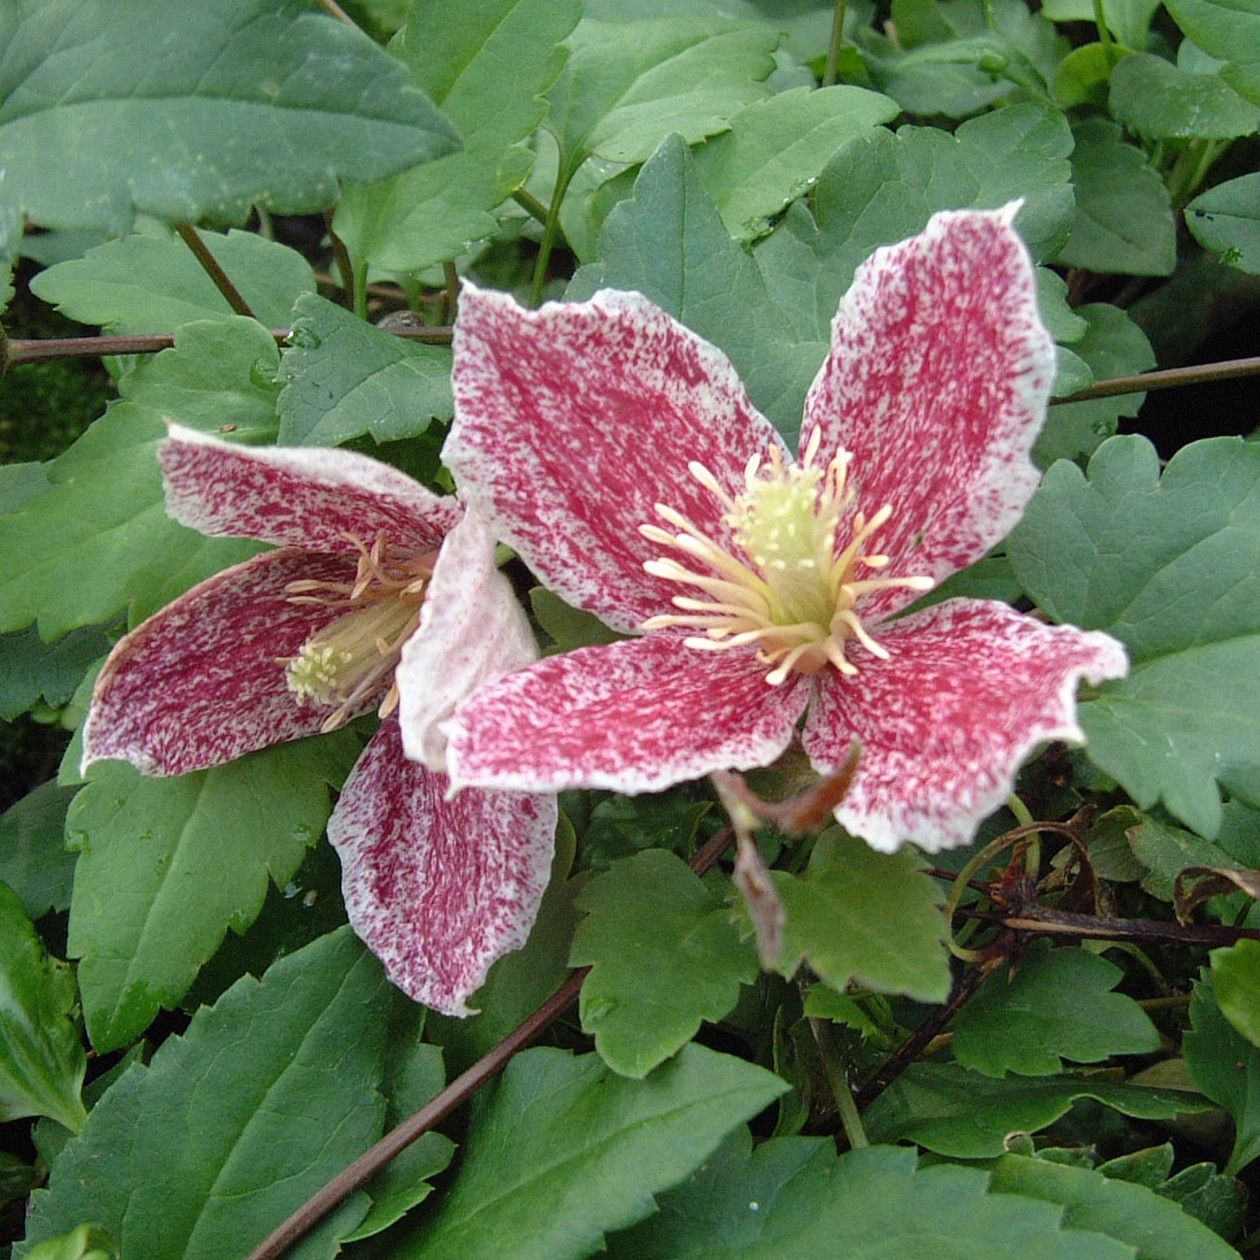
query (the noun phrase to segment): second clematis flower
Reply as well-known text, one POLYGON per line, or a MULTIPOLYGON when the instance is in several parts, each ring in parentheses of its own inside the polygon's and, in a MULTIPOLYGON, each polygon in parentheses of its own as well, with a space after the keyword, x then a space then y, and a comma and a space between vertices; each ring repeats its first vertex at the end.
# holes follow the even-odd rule
POLYGON ((497 958, 525 942, 549 874, 557 812, 553 796, 473 790, 448 801, 444 739, 437 726, 465 693, 489 674, 528 663, 538 655, 527 621, 494 562, 494 543, 483 521, 453 498, 438 497, 387 464, 336 449, 246 448, 175 426, 158 450, 172 516, 205 534, 257 538, 277 547, 203 581, 118 642, 99 676, 84 730, 84 767, 104 758, 126 759, 148 774, 175 775, 221 764, 263 747, 328 730, 377 707, 383 721, 348 777, 327 828, 343 866, 343 890, 350 922, 399 987, 419 1001, 449 1014, 468 1014, 466 1002, 497 958))
POLYGON ((876 252, 859 270, 833 321, 831 348, 806 400, 799 459, 752 405, 726 356, 638 294, 604 290, 586 302, 524 310, 505 295, 465 288, 455 340, 456 421, 443 456, 467 497, 553 591, 636 638, 553 657, 485 684, 447 722, 452 783, 545 791, 584 785, 643 793, 722 769, 766 766, 786 749, 803 717, 802 744, 819 772, 837 771, 854 739, 863 751, 838 821, 882 851, 912 840, 930 851, 969 842, 979 821, 1006 799, 1021 761, 1042 741, 1083 739, 1075 714, 1075 684, 1121 677, 1128 667, 1123 647, 1104 634, 1046 625, 999 602, 957 598, 899 617, 915 598, 981 557, 1014 526, 1039 480, 1029 452, 1043 422, 1054 371, 1054 344, 1038 318, 1033 267, 1012 225, 1017 206, 998 211, 938 213, 921 235, 876 252))

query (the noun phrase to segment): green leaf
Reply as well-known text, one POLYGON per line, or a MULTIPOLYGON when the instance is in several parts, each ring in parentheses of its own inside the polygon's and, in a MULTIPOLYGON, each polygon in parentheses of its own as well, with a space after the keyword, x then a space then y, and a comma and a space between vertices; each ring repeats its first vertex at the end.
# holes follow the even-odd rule
POLYGON ((0 883, 0 1123, 30 1116, 49 1116, 73 1131, 80 1131, 88 1116, 79 1097, 86 1069, 85 1053, 73 1017, 76 1005, 75 982, 70 967, 49 957, 16 892, 0 883))
POLYGON ((82 1225, 68 1234, 44 1242, 25 1253, 27 1260, 121 1260, 121 1253, 112 1235, 101 1227, 93 1225, 82 1225))
POLYGON ((1188 1166, 1157 1188, 1157 1193, 1177 1203, 1188 1213, 1228 1240, 1237 1237, 1243 1227, 1248 1196, 1245 1186, 1234 1177, 1219 1174, 1214 1164, 1205 1162, 1188 1166))
POLYGON ((663 1196, 660 1214, 610 1241, 609 1260, 807 1260, 812 1257, 843 1256, 845 1260, 919 1260, 964 1254, 1002 1260, 1124 1260, 1135 1253, 1108 1238, 1067 1228, 1060 1212, 1032 1198, 992 1194, 984 1171, 945 1164, 920 1168, 913 1150, 877 1146, 836 1157, 832 1141, 816 1138, 775 1138, 754 1149, 746 1129, 739 1131, 690 1181, 663 1196))
POLYGON ((1242 864, 1234 860, 1225 850, 1195 834, 1153 819, 1144 819, 1137 825, 1129 828, 1127 835, 1132 854, 1146 870, 1140 881, 1143 890, 1163 901, 1173 903, 1176 878, 1185 869, 1198 866, 1232 869, 1241 869, 1242 864))
MULTIPOLYGON (((1114 435, 1120 418, 1135 418, 1145 399, 1145 392, 1052 406, 1045 426, 1038 438, 1034 450, 1034 458, 1041 468, 1047 467, 1058 459, 1075 459, 1090 454, 1107 438, 1114 435)), ((1156 367, 1155 356, 1144 332, 1122 309, 1108 303, 1092 303, 1075 309, 1088 323, 1082 336, 1072 344, 1072 352, 1081 358, 1088 369, 1091 383, 1149 371, 1156 367)))
POLYGON ((1119 63, 1111 74, 1110 112, 1128 131, 1147 139, 1230 139, 1254 133, 1260 125, 1260 109, 1233 90, 1217 75, 1190 72, 1149 53, 1134 53, 1119 63))
POLYGON ((540 627, 554 641, 547 654, 571 651, 579 647, 613 643, 625 637, 608 627, 593 614, 570 605, 542 586, 536 586, 529 591, 530 607, 540 627))
POLYGON ((1211 951, 1210 956, 1214 992, 1221 1011, 1232 1026, 1256 1047, 1260 1047, 1260 941, 1244 938, 1232 946, 1211 951))
MULTIPOLYGON (((164 1040, 148 1066, 134 1064, 97 1104, 81 1137, 69 1143, 52 1166, 49 1188, 32 1196, 27 1245, 53 1237, 85 1219, 99 1222, 117 1237, 126 1260, 214 1260, 245 1254, 314 1192, 367 1148, 380 1133, 385 1103, 378 1090, 383 1071, 387 1022, 379 1016, 391 993, 379 966, 345 928, 274 964, 260 981, 245 976, 215 1006, 198 1011, 185 1034, 164 1040)), ((337 1238, 359 1222, 367 1203, 358 1195, 316 1230, 302 1252, 307 1257, 333 1257, 337 1238)))
POLYGON ((36 788, 0 816, 0 879, 16 891, 31 919, 37 919, 51 910, 65 910, 69 907, 76 857, 64 845, 64 826, 67 809, 75 793, 61 787, 53 779, 36 788))
MULTIPOLYGON (((1146 47, 1151 20, 1160 6, 1160 0, 1105 0, 1104 12, 1107 25, 1119 44, 1130 49, 1142 49, 1146 47)), ((1093 22, 1095 18, 1093 0, 1046 0, 1041 9, 1042 14, 1054 22, 1093 22)))
POLYGON ((1210 1103, 1193 1092, 1114 1083, 1109 1079, 1069 1074, 1040 1078, 1018 1077, 995 1080, 953 1064, 916 1063, 875 1099, 863 1116, 868 1135, 874 1142, 912 1141, 943 1155, 966 1159, 990 1158, 1003 1154, 1005 1135, 1017 1130, 1034 1133, 1064 1116, 1076 1100, 1089 1097, 1127 1115, 1148 1119, 1166 1119, 1210 1109, 1210 1103))
POLYGON ((679 857, 657 847, 616 863, 586 886, 576 903, 586 914, 573 939, 570 964, 593 967, 581 990, 580 1013, 584 1031, 595 1038, 596 1048, 603 1060, 620 1075, 641 1079, 693 1038, 703 1021, 719 1021, 735 1006, 741 985, 753 983, 758 973, 756 955, 748 943, 743 944, 726 908, 679 857))
POLYGON ((1141 276, 1164 276, 1172 273, 1176 260, 1176 224, 1167 187, 1141 150, 1122 141, 1120 127, 1104 119, 1090 119, 1076 127, 1072 166, 1076 211, 1070 237, 1056 259, 1062 264, 1099 273, 1141 276))
MULTIPOLYGON (((87 252, 85 256, 52 266, 32 279, 31 291, 72 319, 120 333, 167 333, 190 321, 230 317, 232 312, 223 296, 182 239, 136 235, 109 241, 87 252)), ((315 291, 316 281, 309 263, 294 250, 253 233, 233 230, 225 235, 208 231, 199 234, 260 322, 268 328, 287 328, 294 303, 301 294, 315 291)))
POLYGON ((922 859, 909 848, 894 854, 878 853, 862 841, 835 829, 820 836, 803 877, 775 871, 772 876, 786 914, 781 965, 786 976, 793 974, 803 957, 824 982, 841 991, 851 980, 882 992, 903 994, 925 1002, 944 1002, 950 987, 948 956, 943 943, 947 929, 940 909, 943 897, 938 885, 922 872, 922 859))
POLYGON ((601 1248, 604 1231, 628 1226, 654 1211, 652 1195, 680 1181, 706 1159, 726 1133, 764 1108, 788 1087, 776 1077, 752 1064, 691 1044, 642 1082, 614 1076, 597 1055, 574 1056, 558 1049, 534 1049, 515 1056, 492 1093, 479 1097, 456 1181, 428 1219, 392 1253, 396 1260, 461 1260, 475 1256, 512 1256, 514 1260, 578 1260, 601 1248))
POLYGON ((1260 570, 1260 447, 1227 437, 1194 443, 1179 451, 1160 478, 1156 451, 1144 438, 1123 435, 1105 442, 1090 460, 1088 475, 1065 461, 1050 470, 1007 544, 1008 555, 1027 594, 1055 620, 1111 633, 1125 643, 1133 665, 1128 679, 1106 685, 1079 709, 1091 760, 1123 786, 1142 809, 1161 799, 1175 816, 1206 837, 1214 836, 1222 818, 1217 781, 1245 800, 1260 800, 1260 607, 1256 575, 1260 570))
POLYGON ((1120 58, 1129 54, 1130 50, 1095 42, 1075 48, 1060 64, 1053 79, 1053 96, 1059 106, 1066 109, 1081 105, 1103 107, 1107 105, 1111 75, 1120 58))
MULTIPOLYGON (((385 1129, 391 1131, 436 1096, 446 1083, 441 1048, 421 1041, 426 1015, 424 1008, 396 999, 391 1005, 392 1021, 386 1044, 393 1050, 382 1089, 386 1096, 385 1129)), ((430 1130, 393 1159, 364 1187, 372 1199, 372 1206, 359 1226, 340 1241, 350 1242, 370 1237, 389 1227, 432 1193, 431 1179, 444 1170, 453 1156, 455 1144, 444 1135, 430 1130)))
POLYGON ((1213 56, 1233 63, 1225 68, 1224 77, 1252 101, 1260 99, 1260 18, 1260 7, 1255 0, 1238 0, 1232 3, 1219 0, 1169 0, 1167 8, 1179 27, 1201 48, 1213 56))
POLYGON ((1009 1072, 1027 1076, 1054 1074, 1062 1069, 1064 1058, 1079 1063, 1096 1063, 1118 1054, 1148 1053, 1159 1048, 1159 1034, 1150 1019, 1131 997, 1111 992, 1123 977, 1122 970, 1101 957, 1078 948, 1052 949, 1048 941, 1039 941, 1021 959, 1013 978, 1001 972, 990 977, 954 1018, 953 1054, 961 1065, 999 1078, 1009 1072))
POLYGON ((769 219, 814 182, 826 161, 846 142, 897 116, 900 107, 885 96, 853 86, 833 86, 820 89, 796 88, 747 106, 732 118, 730 130, 709 140, 695 152, 695 167, 701 182, 713 199, 730 234, 740 240, 762 234, 769 219))
POLYGON ((1253 173, 1220 184, 1197 197, 1186 206, 1186 224, 1199 243, 1229 264, 1252 274, 1260 273, 1260 173, 1253 173))
POLYGON ((526 179, 533 157, 521 144, 536 130, 547 109, 541 95, 555 80, 563 66, 565 50, 556 46, 570 34, 582 11, 576 0, 462 0, 457 6, 437 0, 419 0, 393 49, 410 65, 416 82, 427 91, 464 136, 465 149, 375 185, 350 187, 338 205, 333 225, 357 264, 407 272, 462 255, 471 243, 495 233, 497 221, 488 213, 526 179))
POLYGON ((1023 103, 965 122, 953 136, 938 128, 902 127, 894 134, 880 130, 846 145, 825 168, 809 200, 812 215, 804 206, 792 207, 777 230, 755 251, 774 297, 793 321, 799 337, 827 342, 830 322, 857 266, 878 246, 893 243, 921 231, 936 210, 964 208, 998 208, 1018 197, 1025 201, 1015 223, 1037 258, 1052 256, 1066 240, 1073 212, 1067 155, 1072 151, 1072 135, 1059 111, 1023 103))
POLYGON ((1143 1185, 1111 1178, 1099 1171, 1010 1154, 993 1164, 990 1192, 999 1196, 1018 1195, 1023 1203, 1037 1199, 1064 1207, 1062 1223, 1065 1228, 1103 1235, 1136 1248, 1136 1260, 1142 1260, 1238 1260, 1238 1253, 1198 1220, 1161 1195, 1143 1185))
POLYGON ((582 839, 581 861, 584 867, 596 870, 607 868, 613 862, 651 848, 664 848, 681 855, 690 853, 696 841, 700 825, 712 809, 712 801, 692 799, 686 790, 676 790, 630 797, 613 795, 599 801, 591 811, 582 839))
POLYGON ((279 373, 285 384, 278 399, 281 444, 333 446, 368 433, 379 443, 417 437, 434 418, 448 419, 453 411, 450 383, 451 353, 449 347, 412 343, 382 330, 312 293, 299 299, 294 312, 294 344, 284 352, 279 373))
POLYGON ((1223 1014, 1214 993, 1210 975, 1195 984, 1189 1009, 1191 1029, 1183 1037, 1183 1051, 1187 1068, 1194 1083, 1207 1097, 1227 1110, 1234 1119, 1236 1132, 1234 1148, 1224 1172, 1235 1175, 1260 1156, 1260 1049, 1243 1036, 1223 1014))
POLYGON ((701 336, 720 346, 735 364, 753 402, 788 436, 799 432, 804 396, 826 353, 827 333, 810 332, 804 342, 798 339, 788 313, 775 311, 756 261, 730 239, 715 206, 699 182, 687 145, 675 135, 646 163, 636 181, 633 197, 617 206, 605 222, 600 239, 600 262, 581 268, 568 286, 567 297, 583 299, 602 287, 634 289, 645 294, 701 336))
POLYGON ((89 667, 111 650, 112 638, 102 627, 90 626, 72 632, 54 644, 44 643, 34 626, 15 634, 0 636, 0 719, 10 721, 41 703, 57 709, 66 704, 89 667))
POLYGON ((279 355, 273 339, 257 322, 235 316, 223 321, 191 323, 178 330, 175 346, 142 363, 119 384, 123 397, 47 470, 52 487, 0 521, 0 547, 7 560, 0 582, 0 630, 22 629, 37 618, 41 636, 53 639, 82 626, 109 621, 125 609, 133 625, 202 579, 259 551, 258 544, 238 539, 208 539, 175 523, 166 515, 163 485, 155 454, 169 420, 208 432, 219 431, 229 418, 239 437, 272 434, 279 355))
POLYGON ((219 767, 169 779, 144 777, 125 763, 105 763, 91 771, 88 784, 73 801, 67 820, 69 843, 81 851, 75 875, 68 944, 69 955, 80 958, 79 981, 89 1035, 99 1051, 122 1047, 142 1033, 163 1006, 170 1008, 181 998, 228 929, 242 933, 260 912, 270 881, 282 887, 297 869, 307 848, 319 838, 330 809, 329 786, 339 784, 357 750, 357 740, 344 736, 278 746, 219 767))
POLYGON ((336 201, 338 178, 373 180, 449 151, 457 145, 455 134, 424 94, 407 83, 406 70, 352 26, 311 11, 302 0, 225 0, 181 10, 178 38, 172 41, 171 10, 160 0, 17 0, 0 15, 0 44, 14 51, 0 77, 0 146, 7 155, 0 190, 0 246, 9 231, 20 236, 23 213, 44 226, 126 232, 137 211, 174 223, 240 221, 254 202, 281 213, 316 211, 336 201))
POLYGON ((667 136, 676 132, 689 144, 726 129, 741 107, 771 94, 763 82, 775 65, 770 55, 780 37, 772 27, 736 23, 717 17, 678 17, 619 23, 582 20, 569 38, 570 58, 549 94, 550 108, 545 124, 560 148, 559 182, 562 188, 591 154, 625 163, 645 161, 667 136))

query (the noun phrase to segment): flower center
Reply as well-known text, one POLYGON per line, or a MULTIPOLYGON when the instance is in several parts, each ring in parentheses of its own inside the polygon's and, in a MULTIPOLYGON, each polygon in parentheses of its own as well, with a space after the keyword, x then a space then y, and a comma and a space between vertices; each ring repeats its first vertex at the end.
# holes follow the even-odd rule
POLYGON ((840 451, 825 468, 815 464, 822 430, 814 429, 800 464, 786 464, 776 446, 764 457, 755 454, 744 470, 744 491, 732 498, 707 468, 693 461, 690 474, 724 506, 724 520, 743 556, 714 541, 678 511, 666 505, 656 504, 655 513, 677 533, 650 524, 639 527, 643 536, 705 565, 711 572, 697 572, 672 558, 651 559, 643 568, 655 576, 696 588, 705 598, 679 594, 671 601, 682 612, 652 617, 643 623, 643 630, 680 626, 704 630, 704 636, 684 639, 686 646, 711 652, 757 644, 761 661, 772 667, 765 681, 778 686, 793 672, 816 674, 829 664, 846 676, 857 672, 845 649, 852 638, 881 660, 890 654, 870 636, 856 609, 871 592, 894 587, 926 592, 934 584, 929 577, 863 577, 860 572, 886 569, 891 558, 874 550, 874 535, 888 523, 893 507, 884 504, 869 520, 861 511, 852 517, 850 537, 842 548, 837 546, 838 533, 856 494, 848 484, 849 452, 840 451))
POLYGON ((295 656, 278 661, 286 667, 288 685, 298 704, 313 702, 334 708, 321 729, 327 732, 342 726, 368 699, 384 689, 378 713, 384 718, 398 705, 398 695, 393 675, 402 647, 418 626, 421 608, 437 552, 401 559, 390 555, 386 538, 382 534, 369 549, 358 537, 347 535, 361 553, 353 583, 312 580, 293 581, 285 588, 289 601, 345 608, 346 612, 312 635, 295 656))

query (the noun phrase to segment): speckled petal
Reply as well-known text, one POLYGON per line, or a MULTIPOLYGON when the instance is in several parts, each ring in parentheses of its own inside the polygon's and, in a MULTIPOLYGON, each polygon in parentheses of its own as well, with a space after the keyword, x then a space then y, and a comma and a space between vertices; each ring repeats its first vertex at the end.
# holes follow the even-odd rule
MULTIPOLYGON (((858 490, 857 508, 869 518, 887 503, 893 508, 891 522, 875 536, 877 550, 893 557, 888 574, 927 576, 938 581, 980 558, 1015 525, 1039 479, 1029 453, 1044 420, 1055 363, 1053 341, 1039 320, 1032 263, 1011 224, 1017 205, 995 212, 955 212, 935 214, 923 234, 877 252, 861 267, 833 322, 831 351, 807 398, 803 442, 821 425, 820 455, 828 459, 838 447, 852 452, 851 482, 858 490)), ((916 591, 888 589, 869 600, 867 615, 884 615, 914 601, 916 591)))
POLYGON ((462 513, 454 498, 436 496, 398 470, 361 454, 332 448, 249 447, 231 444, 190 429, 172 425, 168 438, 159 445, 158 458, 166 479, 167 510, 176 520, 206 535, 247 537, 314 551, 351 553, 356 549, 347 535, 354 535, 369 544, 383 533, 398 548, 424 551, 435 548, 462 513))
POLYGON ((689 648, 671 634, 654 635, 555 656, 485 683, 447 723, 449 771, 454 784, 551 791, 574 787, 606 788, 630 794, 657 790, 722 769, 746 769, 769 764, 783 751, 808 700, 809 681, 795 675, 778 688, 764 682, 766 668, 751 649, 706 654, 689 648))
POLYGON ((863 746, 853 786, 837 811, 839 822, 880 850, 890 851, 909 840, 930 851, 969 844, 980 821, 1002 804, 1011 790, 1018 767, 1040 742, 1054 740, 1083 741, 1076 717, 1076 685, 1082 677, 1092 684, 1124 676, 1128 663, 1123 647, 1106 635, 1065 626, 1048 626, 995 601, 951 600, 883 626, 879 637, 892 659, 880 662, 858 648, 851 655, 859 670, 855 677, 823 676, 802 737, 813 764, 823 773, 837 769, 855 737, 863 746))
POLYGON ((345 611, 319 605, 291 603, 284 594, 286 583, 302 579, 352 581, 356 566, 350 559, 282 549, 265 553, 203 581, 118 642, 98 677, 85 726, 83 766, 105 758, 126 759, 148 774, 175 775, 219 764, 264 747, 316 733, 331 710, 316 704, 299 705, 288 687, 283 658, 294 656, 310 635, 345 611))
POLYGON ((529 623, 506 578, 495 566, 495 542, 484 519, 470 510, 444 541, 426 593, 419 628, 404 646, 395 676, 400 694, 399 714, 405 754, 435 770, 445 770, 446 738, 439 726, 461 700, 489 675, 514 669, 536 660, 538 651, 529 623))
POLYGON ((467 790, 447 801, 447 779, 404 757, 397 719, 386 719, 350 774, 328 826, 328 835, 342 862, 344 898, 351 926, 384 965, 389 978, 412 998, 449 1015, 471 1015, 465 1000, 483 983, 488 969, 499 957, 525 944, 548 879, 558 812, 554 797, 522 793, 467 790))
POLYGON ((753 453, 782 443, 770 424, 754 409, 727 358, 639 294, 604 290, 585 303, 549 304, 538 311, 524 310, 507 295, 465 286, 454 341, 455 422, 443 454, 464 493, 548 586, 568 601, 594 612, 615 628, 627 632, 666 608, 678 588, 643 571, 644 562, 661 554, 661 547, 640 536, 639 525, 662 525, 653 508, 661 502, 681 512, 714 538, 726 537, 722 506, 687 472, 690 460, 705 464, 729 493, 742 487, 742 468, 753 453))

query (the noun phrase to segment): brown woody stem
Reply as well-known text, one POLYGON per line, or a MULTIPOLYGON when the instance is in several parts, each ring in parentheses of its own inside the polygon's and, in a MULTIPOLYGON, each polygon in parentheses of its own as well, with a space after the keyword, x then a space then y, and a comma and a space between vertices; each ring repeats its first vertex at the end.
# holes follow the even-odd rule
POLYGON ((176 225, 176 231, 188 247, 229 305, 233 312, 244 317, 255 318, 253 311, 195 229, 189 224, 176 225))

